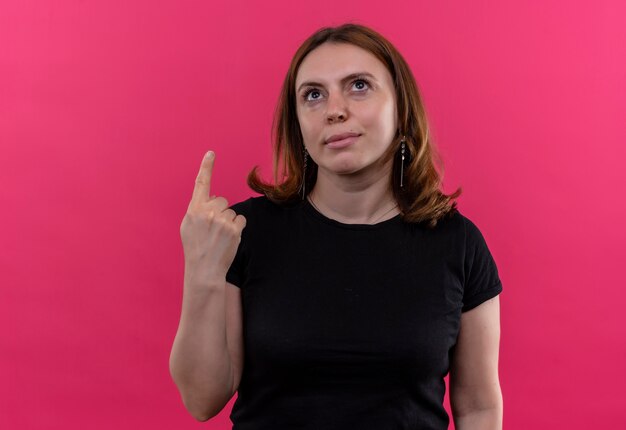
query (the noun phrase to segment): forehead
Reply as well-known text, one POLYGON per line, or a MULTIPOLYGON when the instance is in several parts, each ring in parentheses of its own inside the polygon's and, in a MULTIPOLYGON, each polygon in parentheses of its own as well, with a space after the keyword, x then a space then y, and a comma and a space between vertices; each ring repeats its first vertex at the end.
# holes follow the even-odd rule
POLYGON ((368 72, 373 74, 377 79, 390 83, 391 81, 391 76, 384 64, 368 51, 352 44, 344 43, 324 43, 309 53, 304 59, 301 64, 296 77, 296 89, 303 82, 311 80, 322 83, 338 81, 345 76, 357 72, 368 72))

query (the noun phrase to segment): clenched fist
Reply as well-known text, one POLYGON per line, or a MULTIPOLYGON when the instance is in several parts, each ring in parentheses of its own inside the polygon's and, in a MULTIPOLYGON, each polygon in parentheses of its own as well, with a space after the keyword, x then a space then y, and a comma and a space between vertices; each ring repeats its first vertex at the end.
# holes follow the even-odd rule
POLYGON ((185 260, 186 276, 193 278, 193 284, 201 284, 207 281, 217 279, 223 280, 235 257, 241 238, 241 234, 246 224, 245 216, 238 215, 230 208, 226 199, 222 197, 210 196, 210 185, 215 156, 210 150, 204 157, 197 177, 191 201, 180 227, 180 232, 183 245, 185 260))

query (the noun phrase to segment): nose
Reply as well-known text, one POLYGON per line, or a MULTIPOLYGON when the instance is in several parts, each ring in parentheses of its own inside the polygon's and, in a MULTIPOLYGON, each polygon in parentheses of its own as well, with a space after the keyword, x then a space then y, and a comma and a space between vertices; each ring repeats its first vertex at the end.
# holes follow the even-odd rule
POLYGON ((345 121, 347 116, 348 109, 344 97, 339 91, 338 93, 330 94, 327 100, 327 122, 332 123, 339 121, 345 121))

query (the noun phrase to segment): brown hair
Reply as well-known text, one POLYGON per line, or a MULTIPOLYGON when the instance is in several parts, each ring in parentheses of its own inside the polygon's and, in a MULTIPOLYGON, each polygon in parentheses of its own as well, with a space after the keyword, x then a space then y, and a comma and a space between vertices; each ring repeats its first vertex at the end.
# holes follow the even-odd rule
MULTIPOLYGON (((424 223, 434 228, 439 220, 453 213, 457 209, 455 200, 463 190, 459 187, 453 195, 446 195, 440 190, 443 174, 443 164, 430 135, 426 114, 416 82, 408 65, 396 48, 380 34, 365 26, 352 23, 347 23, 337 27, 323 27, 308 38, 295 53, 284 81, 274 116, 272 127, 274 184, 262 182, 257 172, 258 166, 254 167, 247 177, 248 186, 277 204, 291 204, 304 199, 300 192, 303 183, 304 159, 302 136, 296 110, 296 97, 295 80, 302 61, 310 52, 325 42, 352 44, 368 51, 378 58, 388 69, 392 77, 396 93, 399 132, 383 157, 385 161, 394 156, 392 171, 392 189, 404 222, 424 223), (406 147, 403 187, 400 187, 400 157, 399 148, 404 135, 406 147), (282 169, 282 182, 278 181, 278 172, 282 169)), ((307 194, 312 189, 317 177, 317 164, 308 157, 304 187, 307 194)))

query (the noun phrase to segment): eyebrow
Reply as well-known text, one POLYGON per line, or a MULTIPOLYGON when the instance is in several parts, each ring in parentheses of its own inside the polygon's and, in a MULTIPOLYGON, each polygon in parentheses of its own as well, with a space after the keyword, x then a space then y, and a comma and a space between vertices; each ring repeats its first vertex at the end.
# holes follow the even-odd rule
MULTIPOLYGON (((358 72, 345 76, 341 81, 342 84, 353 79, 366 76, 371 78, 376 81, 376 79, 371 73, 365 72, 358 72)), ((321 83, 312 81, 306 81, 301 84, 296 92, 300 92, 301 89, 306 86, 324 86, 321 83)))

